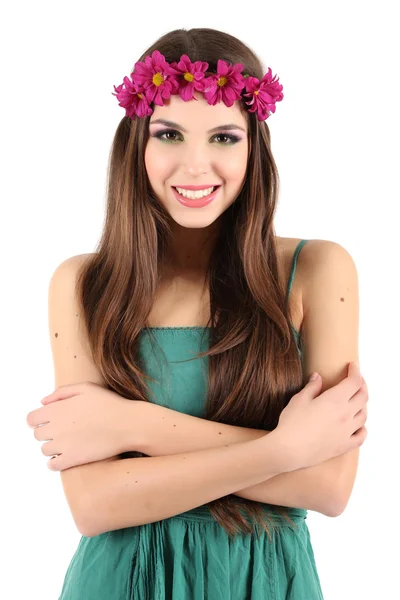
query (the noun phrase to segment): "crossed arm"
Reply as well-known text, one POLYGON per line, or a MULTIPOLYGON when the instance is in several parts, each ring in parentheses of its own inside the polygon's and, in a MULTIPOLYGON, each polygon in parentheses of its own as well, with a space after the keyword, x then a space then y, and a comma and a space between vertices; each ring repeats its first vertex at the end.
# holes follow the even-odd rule
MULTIPOLYGON (((126 418, 127 427, 139 418, 141 425, 141 437, 139 444, 136 438, 125 451, 138 451, 150 457, 163 456, 203 450, 257 439, 269 433, 263 430, 223 424, 188 415, 159 405, 143 402, 134 402, 126 406, 130 413, 126 418)), ((314 466, 280 474, 256 485, 238 491, 233 494, 250 500, 284 506, 313 510, 329 516, 336 516, 343 511, 352 490, 344 490, 342 472, 351 470, 356 472, 358 460, 357 450, 314 466)))
MULTIPOLYGON (((358 296, 357 273, 351 257, 344 248, 334 243, 318 240, 310 240, 301 251, 307 274, 307 293, 303 298, 304 316, 302 324, 302 332, 304 352, 302 358, 305 380, 314 370, 320 373, 323 383, 322 392, 340 382, 347 374, 347 364, 358 358, 358 296)), ((257 442, 256 437, 270 436, 266 431, 227 425, 202 419, 149 403, 131 402, 130 417, 126 415, 127 426, 132 428, 132 444, 125 451, 138 451, 151 457, 178 455, 183 459, 182 453, 199 453, 230 444, 233 452, 235 443, 257 442), (134 404, 142 410, 143 440, 134 439, 135 420, 140 413, 134 411, 134 404)), ((357 472, 359 449, 311 467, 282 473, 246 488, 228 492, 247 499, 278 505, 310 509, 333 517, 343 512, 351 494, 357 472)), ((82 487, 91 490, 89 483, 95 486, 92 496, 97 503, 100 498, 111 517, 111 526, 108 530, 113 528, 113 517, 125 511, 127 523, 133 523, 132 511, 137 511, 134 502, 142 499, 128 471, 136 467, 143 480, 148 471, 155 474, 160 463, 147 464, 142 461, 157 461, 157 458, 114 461, 111 456, 107 464, 102 461, 65 470, 61 474, 67 497, 75 504, 70 511, 82 521, 98 507, 82 498, 82 487)), ((59 382, 83 381, 82 372, 88 373, 90 365, 89 361, 71 375, 59 346, 54 349, 58 361, 63 367, 55 378, 59 382)), ((157 493, 168 484, 163 468, 159 470, 165 479, 155 481, 152 475, 147 479, 150 495, 145 510, 153 503, 153 491, 157 493)), ((63 303, 65 287, 60 286, 59 293, 53 300, 54 308, 63 303)), ((84 531, 99 531, 105 523, 94 523, 93 527, 84 523, 84 531)), ((71 325, 65 328, 65 336, 72 331, 75 323, 71 314, 71 325)), ((94 382, 98 371, 93 367, 94 382)), ((173 456, 168 463, 171 471, 173 456)), ((168 513, 176 514, 173 506, 168 513)), ((191 463, 197 459, 192 454, 191 463)))
MULTIPOLYGON (((307 293, 303 295, 304 315, 302 325, 304 353, 302 359, 306 381, 313 371, 319 372, 323 382, 321 393, 337 384, 346 376, 348 363, 358 358, 358 328, 359 316, 358 275, 354 261, 345 248, 331 241, 319 240, 309 240, 302 250, 304 268, 307 273, 307 293)), ((278 505, 310 509, 331 516, 341 514, 348 503, 354 484, 358 468, 359 448, 309 468, 282 473, 256 485, 237 491, 235 495, 252 500, 278 505)), ((150 456, 189 452, 252 440, 263 435, 269 435, 266 431, 226 425, 190 416, 161 406, 144 403, 139 403, 146 412, 142 423, 148 423, 148 431, 144 433, 144 453, 150 456)))

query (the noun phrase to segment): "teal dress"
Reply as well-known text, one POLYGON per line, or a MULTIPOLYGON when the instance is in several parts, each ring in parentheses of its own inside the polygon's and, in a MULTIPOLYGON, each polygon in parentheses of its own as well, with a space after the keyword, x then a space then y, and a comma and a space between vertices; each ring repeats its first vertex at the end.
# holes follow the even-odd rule
MULTIPOLYGON (((274 519, 277 526, 271 530, 271 539, 263 529, 261 535, 241 533, 230 539, 223 528, 213 519, 207 506, 203 505, 170 518, 148 524, 111 531, 92 537, 82 536, 67 570, 59 600, 319 600, 323 599, 308 527, 306 523, 307 509, 288 508, 293 527, 277 511, 274 519)), ((206 348, 208 332, 202 327, 157 327, 151 329, 167 360, 161 359, 146 329, 141 332, 141 357, 149 375, 158 382, 150 383, 153 402, 198 417, 203 417, 206 389, 207 357, 184 363, 173 363, 185 359, 206 348)), ((298 254, 306 240, 302 240, 295 251, 288 287, 289 294, 293 279, 298 254)), ((271 505, 265 505, 270 515, 271 505)), ((298 340, 299 333, 294 330, 298 340)))

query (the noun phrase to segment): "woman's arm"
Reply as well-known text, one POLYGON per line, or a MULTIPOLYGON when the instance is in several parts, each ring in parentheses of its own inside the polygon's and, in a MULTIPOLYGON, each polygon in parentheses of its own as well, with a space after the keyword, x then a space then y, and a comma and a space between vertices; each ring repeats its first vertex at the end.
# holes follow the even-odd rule
MULTIPOLYGON (((339 244, 325 240, 308 240, 301 252, 298 268, 301 262, 301 279, 303 314, 302 328, 303 350, 302 361, 305 381, 314 370, 321 375, 323 383, 321 393, 335 386, 346 377, 349 363, 358 359, 359 296, 358 285, 358 274, 354 261, 348 251, 339 244)), ((309 468, 297 470, 277 476, 267 481, 235 493, 246 498, 290 506, 309 508, 330 516, 337 516, 343 512, 352 493, 358 468, 359 448, 352 451, 309 468)))
POLYGON ((229 444, 250 441, 266 435, 268 431, 224 424, 189 415, 154 403, 140 401, 126 402, 126 415, 125 422, 131 433, 127 432, 127 443, 126 451, 137 451, 153 457, 178 454, 184 452, 193 452, 222 446, 229 444))
POLYGON ((86 497, 79 519, 79 528, 82 534, 88 537, 98 535, 104 532, 150 523, 168 518, 192 509, 229 494, 243 486, 255 485, 281 472, 296 468, 296 458, 285 446, 278 431, 274 431, 262 439, 189 453, 151 458, 135 458, 102 463, 89 463, 80 467, 80 475, 85 483, 86 497))
MULTIPOLYGON (((323 382, 321 393, 339 383, 347 374, 348 363, 358 359, 358 328, 359 314, 358 275, 354 261, 345 248, 335 242, 323 240, 308 240, 301 253, 302 273, 302 298, 304 315, 302 324, 303 352, 302 360, 305 381, 314 370, 321 375, 323 382)), ((236 495, 254 500, 287 506, 307 508, 331 515, 341 514, 348 502, 354 485, 358 466, 359 448, 351 452, 308 468, 283 474, 252 487, 236 491, 236 495)), ((192 448, 199 448, 203 444, 218 445, 224 437, 234 443, 233 436, 239 441, 260 436, 260 430, 229 426, 207 421, 172 411, 153 405, 153 416, 148 434, 149 451, 163 452, 164 443, 169 450, 188 451, 192 448), (189 432, 186 438, 184 427, 189 432), (156 429, 151 431, 154 421, 156 429)))
MULTIPOLYGON (((140 435, 142 442, 139 448, 132 424, 132 443, 126 447, 126 451, 138 451, 152 457, 163 456, 218 448, 226 445, 252 441, 271 433, 263 430, 223 424, 182 413, 153 403, 136 401, 127 404, 125 424, 140 423, 140 435)), ((308 509, 330 516, 335 516, 339 510, 336 458, 314 466, 280 474, 253 486, 231 493, 250 500, 291 507, 308 509)))

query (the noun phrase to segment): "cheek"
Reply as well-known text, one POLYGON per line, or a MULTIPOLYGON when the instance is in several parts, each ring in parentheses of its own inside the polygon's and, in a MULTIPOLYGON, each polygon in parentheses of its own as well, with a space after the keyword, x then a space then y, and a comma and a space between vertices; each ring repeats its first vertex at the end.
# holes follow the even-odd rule
POLYGON ((221 173, 224 179, 234 181, 236 180, 241 181, 246 172, 247 166, 247 152, 244 154, 241 153, 235 154, 232 153, 229 157, 229 160, 224 160, 221 164, 221 173))
POLYGON ((171 157, 166 153, 153 147, 149 147, 146 150, 144 160, 145 158, 145 166, 150 180, 161 180, 168 177, 169 171, 172 165, 171 157))
MULTIPOLYGON (((149 141, 145 151, 145 165, 149 178, 156 185, 161 183, 169 178, 176 168, 179 161, 173 152, 165 152, 164 148, 160 147, 160 144, 154 145, 149 141)), ((246 173, 248 157, 248 152, 247 145, 243 144, 239 151, 230 151, 226 150, 226 154, 222 151, 212 162, 212 167, 217 171, 219 176, 228 181, 241 181, 246 173)))

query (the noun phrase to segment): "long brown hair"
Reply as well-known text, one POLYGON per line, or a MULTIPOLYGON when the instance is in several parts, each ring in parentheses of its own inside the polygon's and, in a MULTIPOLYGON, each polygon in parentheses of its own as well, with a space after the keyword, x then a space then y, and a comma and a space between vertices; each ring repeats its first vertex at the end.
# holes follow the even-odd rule
MULTIPOLYGON (((273 221, 279 190, 279 176, 270 146, 270 131, 265 121, 260 121, 243 106, 243 113, 247 119, 251 144, 245 181, 237 198, 221 216, 222 222, 206 275, 210 290, 209 349, 191 359, 209 356, 207 399, 204 418, 227 424, 269 430, 275 429, 281 412, 292 396, 303 387, 302 365, 291 324, 285 284, 278 270, 277 247, 273 221)), ((146 326, 160 277, 160 266, 167 256, 172 238, 169 215, 152 193, 144 163, 149 117, 132 120, 124 116, 118 125, 111 149, 108 169, 106 217, 102 234, 94 254, 84 264, 77 281, 77 293, 82 307, 83 319, 93 358, 102 376, 105 387, 129 399, 148 401, 147 376, 141 368, 138 355, 139 335, 146 326)), ((243 72, 261 79, 266 71, 257 56, 240 40, 224 32, 208 28, 178 29, 164 35, 141 56, 140 62, 157 48, 169 62, 178 61, 184 52, 193 61, 201 60, 209 63, 209 72, 216 72, 218 58, 244 65, 243 72)), ((231 536, 241 531, 251 533, 252 529, 240 511, 246 512, 270 533, 263 516, 266 506, 231 494, 208 503, 212 515, 231 536)), ((285 508, 273 505, 271 509, 286 514, 285 508)), ((124 453, 120 459, 133 453, 124 453)))

